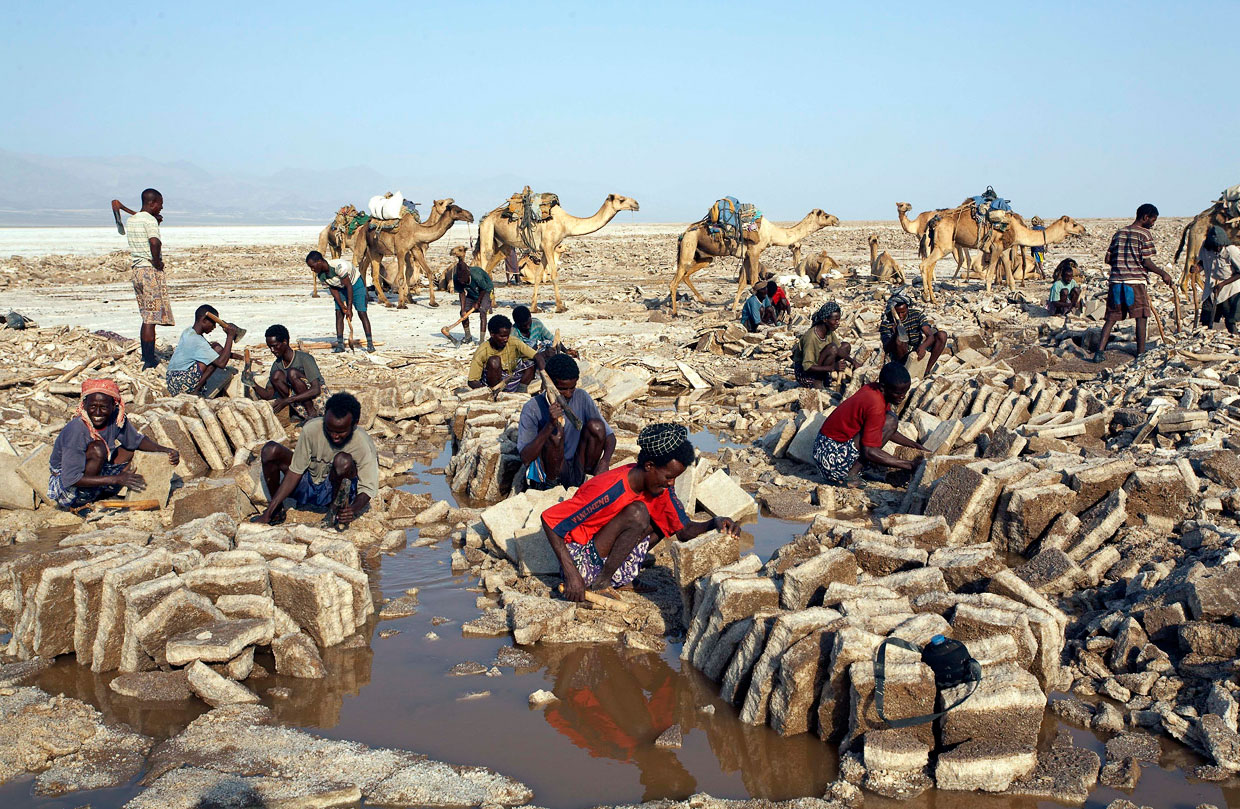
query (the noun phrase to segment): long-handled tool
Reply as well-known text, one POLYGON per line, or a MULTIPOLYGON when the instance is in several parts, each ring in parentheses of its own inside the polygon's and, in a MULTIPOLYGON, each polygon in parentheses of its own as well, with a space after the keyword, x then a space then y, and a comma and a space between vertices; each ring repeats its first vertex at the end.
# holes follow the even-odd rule
POLYGON ((125 229, 121 217, 121 207, 118 200, 114 200, 111 206, 118 234, 125 235, 125 229))
POLYGON ((321 524, 326 528, 334 527, 338 532, 344 530, 347 526, 338 521, 337 516, 340 510, 348 505, 351 491, 351 487, 348 481, 341 481, 340 485, 334 498, 328 509, 327 513, 321 524))
MULTIPOLYGON (((604 596, 587 589, 584 593, 584 600, 593 605, 619 612, 626 612, 630 609, 632 605, 619 599, 604 596)), ((564 585, 560 584, 557 588, 558 593, 563 594, 565 590, 564 585)))
POLYGON ((448 326, 446 326, 441 329, 441 333, 447 338, 456 342, 450 333, 454 327, 464 322, 473 314, 477 311, 477 306, 472 307, 458 319, 448 326))
POLYGON ((351 306, 346 320, 349 334, 349 348, 351 352, 356 351, 355 346, 354 331, 352 319, 353 311, 351 306))
POLYGON ((251 350, 247 347, 244 351, 244 364, 241 376, 242 383, 247 388, 253 388, 255 384, 255 379, 252 370, 251 350))
POLYGON ((160 502, 156 499, 132 500, 131 501, 121 500, 108 500, 96 501, 93 506, 100 509, 107 508, 112 508, 133 511, 139 511, 156 510, 160 508, 160 502))
POLYGON ((240 340, 246 335, 246 330, 235 325, 222 320, 218 317, 210 312, 205 312, 207 318, 223 328, 230 328, 234 330, 234 343, 240 340))
POLYGON ((562 409, 564 417, 568 419, 579 432, 583 429, 582 421, 570 408, 568 402, 561 393, 545 370, 541 370, 539 373, 543 383, 545 396, 549 405, 558 402, 562 409))

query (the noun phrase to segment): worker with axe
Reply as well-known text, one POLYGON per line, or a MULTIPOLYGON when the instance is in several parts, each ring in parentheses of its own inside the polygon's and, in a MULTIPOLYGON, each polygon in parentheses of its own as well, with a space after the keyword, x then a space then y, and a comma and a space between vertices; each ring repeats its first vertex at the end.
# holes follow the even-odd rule
POLYGON ((543 392, 529 400, 522 408, 518 427, 517 448, 525 467, 524 478, 527 488, 548 489, 560 484, 569 488, 581 485, 588 476, 600 475, 608 471, 616 444, 615 434, 604 420, 593 398, 584 390, 577 387, 580 374, 576 361, 566 354, 556 354, 548 359, 542 376, 543 392))
POLYGON ((513 392, 533 381, 536 369, 541 372, 545 366, 545 360, 543 356, 512 335, 512 323, 505 315, 494 315, 487 323, 489 338, 479 345, 472 358, 466 384, 471 388, 489 387, 497 394, 501 391, 513 392))
POLYGON ((174 396, 183 393, 201 394, 208 397, 218 394, 234 371, 226 366, 230 359, 242 360, 242 356, 232 351, 233 342, 245 332, 233 324, 220 320, 217 310, 212 306, 205 304, 195 310, 195 323, 183 332, 170 360, 166 380, 169 394, 174 396), (221 325, 225 335, 224 344, 210 341, 205 336, 221 325))
MULTIPOLYGON (((1152 261, 1156 251, 1151 231, 1159 217, 1158 208, 1146 202, 1137 209, 1135 222, 1118 230, 1113 236, 1104 258, 1110 270, 1104 323, 1098 348, 1091 360, 1096 363, 1104 362, 1106 344, 1116 323, 1129 317, 1134 318, 1137 358, 1145 351, 1147 319, 1154 313, 1147 290, 1149 273, 1157 275, 1175 292, 1171 276, 1152 261)), ((1178 296, 1176 302, 1178 315, 1178 296)))
POLYGON ((458 257, 453 276, 454 287, 458 293, 460 301, 460 319, 450 326, 440 329, 444 336, 450 337, 450 329, 458 323, 463 325, 466 343, 471 340, 469 321, 470 315, 477 311, 479 318, 479 344, 484 342, 488 315, 493 307, 494 284, 490 275, 481 267, 467 265, 462 258, 458 257))
POLYGON ((367 342, 365 351, 374 353, 374 345, 371 327, 367 312, 367 295, 365 286, 359 271, 345 258, 327 260, 318 250, 307 253, 305 261, 318 280, 323 284, 334 300, 337 342, 332 352, 339 353, 344 351, 343 326, 348 321, 350 336, 349 348, 353 347, 353 334, 352 317, 355 309, 362 324, 367 342))

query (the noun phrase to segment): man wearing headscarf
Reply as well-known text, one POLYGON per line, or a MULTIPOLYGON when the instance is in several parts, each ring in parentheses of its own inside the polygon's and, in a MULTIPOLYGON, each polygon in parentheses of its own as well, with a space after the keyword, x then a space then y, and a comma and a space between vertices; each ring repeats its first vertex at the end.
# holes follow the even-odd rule
POLYGON ((908 297, 897 292, 889 298, 879 325, 881 345, 891 360, 906 364, 913 355, 920 359, 929 354, 925 375, 930 375, 946 345, 949 335, 944 331, 936 329, 921 309, 912 306, 908 297))
POLYGON ((105 497, 115 496, 123 486, 140 491, 146 486, 142 476, 126 468, 135 451, 167 453, 171 465, 179 463, 179 453, 174 449, 161 446, 138 432, 126 418, 124 403, 117 384, 113 380, 89 379, 82 384, 81 398, 73 419, 61 430, 54 443, 49 464, 48 497, 64 509, 75 509, 105 497))
POLYGON ((1201 325, 1210 327, 1219 320, 1223 320, 1228 332, 1234 334, 1236 330, 1237 311, 1240 298, 1240 248, 1233 244, 1223 226, 1213 225, 1208 231, 1199 255, 1204 275, 1204 299, 1200 319, 1201 325))
POLYGON ((854 368, 855 364, 851 357, 851 344, 841 341, 838 333, 841 317, 841 309, 838 303, 832 301, 823 304, 813 315, 811 328, 804 332, 792 350, 793 371, 798 384, 804 387, 821 388, 830 378, 832 374, 854 368))
POLYGON ((644 428, 637 437, 639 452, 636 463, 624 465, 597 476, 584 483, 571 498, 544 511, 541 516, 544 533, 559 562, 564 580, 564 595, 571 601, 582 601, 586 588, 596 591, 629 585, 637 576, 648 551, 664 538, 673 536, 685 542, 713 529, 735 535, 736 525, 729 519, 720 517, 696 523, 689 518, 672 487, 676 478, 694 463, 694 450, 684 426, 661 422, 644 428))
POLYGON ((813 453, 816 464, 828 483, 835 485, 855 485, 864 463, 879 468, 873 479, 886 480, 886 472, 882 469, 914 470, 916 462, 895 457, 882 449, 889 442, 927 453, 925 446, 898 433, 898 419, 894 411, 903 401, 910 387, 911 379, 908 370, 898 362, 888 362, 881 370, 877 382, 867 384, 843 402, 825 420, 816 439, 813 453))

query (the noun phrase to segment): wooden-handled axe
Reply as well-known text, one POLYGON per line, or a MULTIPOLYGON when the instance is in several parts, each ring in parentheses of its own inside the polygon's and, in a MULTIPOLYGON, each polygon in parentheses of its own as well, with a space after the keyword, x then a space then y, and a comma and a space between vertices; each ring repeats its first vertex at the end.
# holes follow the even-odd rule
POLYGON ((568 402, 561 393, 545 370, 539 371, 544 387, 544 394, 549 405, 558 402, 562 408, 563 414, 573 425, 576 430, 581 431, 583 427, 582 419, 570 409, 568 402))
POLYGON ((246 333, 245 329, 224 321, 209 312, 205 312, 206 316, 212 321, 224 328, 231 328, 235 331, 234 338, 234 342, 242 339, 246 333))
POLYGON ((464 322, 473 314, 477 311, 477 305, 471 308, 459 318, 451 324, 442 328, 441 333, 449 339, 453 339, 450 333, 452 328, 464 322))

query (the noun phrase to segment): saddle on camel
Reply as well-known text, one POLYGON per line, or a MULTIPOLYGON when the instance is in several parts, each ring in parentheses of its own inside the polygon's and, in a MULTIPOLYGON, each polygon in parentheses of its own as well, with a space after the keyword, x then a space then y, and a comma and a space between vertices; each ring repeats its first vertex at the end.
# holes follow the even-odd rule
POLYGON ((921 253, 926 256, 934 243, 934 231, 937 224, 944 216, 959 212, 968 208, 979 230, 978 249, 984 253, 988 251, 998 237, 1008 229, 1009 216, 1012 212, 1010 200, 999 197, 991 185, 982 194, 970 197, 954 210, 937 213, 928 223, 925 233, 922 238, 921 253))
POLYGON ((532 251, 541 251, 541 240, 535 224, 552 218, 552 209, 560 205, 559 196, 554 193, 546 192, 534 194, 528 185, 520 192, 512 194, 507 203, 499 208, 500 216, 506 220, 518 223, 518 232, 526 248, 532 251))
POLYGON ((394 231, 399 227, 401 217, 408 213, 416 222, 421 223, 420 214, 417 209, 417 203, 404 198, 400 191, 373 196, 369 202, 369 215, 353 209, 353 216, 347 220, 347 232, 350 237, 361 227, 366 227, 372 231, 394 231))
POLYGON ((721 238, 730 253, 738 254, 743 242, 753 243, 757 241, 763 213, 754 204, 743 204, 733 197, 725 197, 716 201, 704 218, 698 222, 704 225, 711 236, 721 238))

